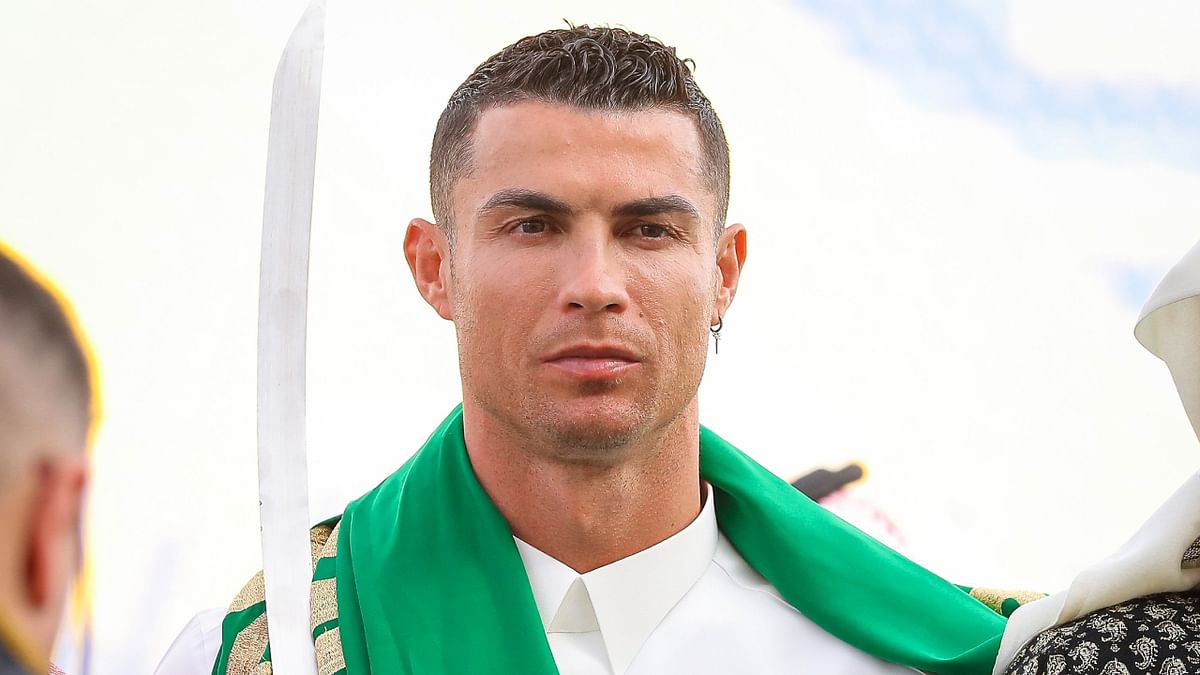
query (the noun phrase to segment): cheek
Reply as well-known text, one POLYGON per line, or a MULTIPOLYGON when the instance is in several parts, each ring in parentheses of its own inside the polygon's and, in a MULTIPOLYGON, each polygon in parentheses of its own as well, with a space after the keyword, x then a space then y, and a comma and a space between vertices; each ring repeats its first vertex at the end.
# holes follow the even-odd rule
POLYGON ((490 354, 498 352, 517 354, 523 352, 522 345, 527 342, 539 319, 545 312, 548 303, 553 301, 554 287, 547 267, 529 264, 518 259, 484 265, 474 264, 468 269, 456 269, 453 298, 456 325, 460 338, 460 345, 475 354, 490 354))
POLYGON ((651 325, 660 338, 678 352, 685 353, 692 350, 703 350, 705 333, 716 293, 707 270, 698 269, 696 265, 670 261, 664 261, 644 269, 642 275, 635 279, 631 279, 631 289, 636 295, 645 320, 651 325))

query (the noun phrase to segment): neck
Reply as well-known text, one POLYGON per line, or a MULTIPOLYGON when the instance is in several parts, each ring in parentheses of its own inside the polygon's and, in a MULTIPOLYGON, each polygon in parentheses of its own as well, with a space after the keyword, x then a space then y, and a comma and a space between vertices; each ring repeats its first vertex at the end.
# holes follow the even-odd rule
POLYGON ((678 418, 627 447, 615 450, 612 456, 622 458, 610 464, 564 462, 561 458, 570 454, 539 446, 543 441, 532 438, 475 406, 464 403, 464 433, 471 464, 482 486, 510 525, 514 535, 582 574, 655 545, 685 528, 699 513, 701 505, 697 408, 695 400, 678 418))

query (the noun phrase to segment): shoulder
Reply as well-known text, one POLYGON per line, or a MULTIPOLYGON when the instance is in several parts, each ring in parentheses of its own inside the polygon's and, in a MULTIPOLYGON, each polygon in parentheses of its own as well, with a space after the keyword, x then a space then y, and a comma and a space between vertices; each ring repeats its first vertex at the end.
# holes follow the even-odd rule
MULTIPOLYGON (((225 614, 221 627, 222 643, 217 657, 215 675, 260 675, 270 673, 264 573, 259 571, 245 585, 234 598, 225 614)), ((310 529, 312 563, 314 567, 320 559, 336 557, 340 520, 329 520, 310 529)))
POLYGON ((184 627, 164 655, 153 675, 209 675, 220 648, 221 636, 221 625, 225 613, 224 609, 217 608, 203 611, 193 617, 184 627))
POLYGON ((1023 647, 1006 671, 1006 675, 1037 675, 1073 672, 1093 672, 1105 675, 1183 675, 1200 671, 1200 593, 1194 591, 1185 593, 1168 593, 1146 596, 1099 610, 1074 621, 1044 631, 1023 647))

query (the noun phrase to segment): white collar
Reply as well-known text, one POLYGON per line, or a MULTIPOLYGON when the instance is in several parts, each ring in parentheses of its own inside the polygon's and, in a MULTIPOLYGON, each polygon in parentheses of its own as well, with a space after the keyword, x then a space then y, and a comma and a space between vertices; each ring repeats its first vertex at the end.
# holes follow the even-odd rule
POLYGON ((705 500, 700 514, 684 529, 650 548, 581 575, 566 565, 514 536, 528 576, 543 625, 547 633, 600 631, 613 673, 622 675, 655 628, 701 577, 712 561, 718 543, 718 530, 711 487, 705 484, 705 500))

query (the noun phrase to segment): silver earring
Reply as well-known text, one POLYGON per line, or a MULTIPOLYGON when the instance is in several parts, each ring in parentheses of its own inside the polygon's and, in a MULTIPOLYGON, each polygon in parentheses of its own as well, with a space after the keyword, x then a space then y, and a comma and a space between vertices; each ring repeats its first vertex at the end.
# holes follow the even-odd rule
POLYGON ((718 324, 714 326, 710 326, 710 333, 713 335, 715 354, 719 354, 719 343, 721 336, 720 332, 723 327, 723 317, 718 317, 718 324))

